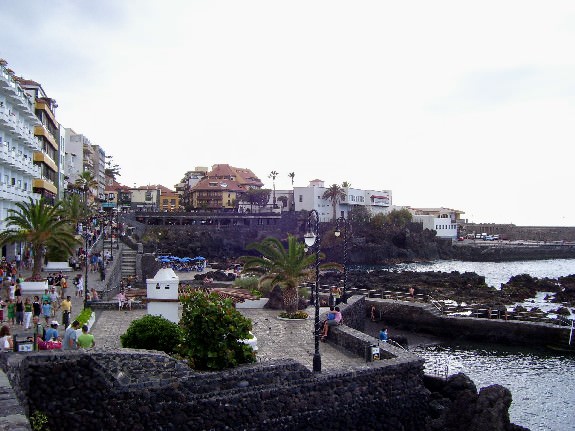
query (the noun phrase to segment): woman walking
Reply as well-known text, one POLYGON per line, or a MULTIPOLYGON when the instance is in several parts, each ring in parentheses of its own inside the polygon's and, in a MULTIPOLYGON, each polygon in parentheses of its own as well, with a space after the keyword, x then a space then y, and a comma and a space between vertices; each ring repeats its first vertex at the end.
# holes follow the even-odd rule
POLYGON ((21 296, 17 296, 16 299, 15 307, 16 323, 18 325, 23 326, 24 322, 24 304, 22 300, 21 296))
POLYGON ((33 309, 31 301, 29 297, 26 297, 24 303, 24 323, 25 329, 30 329, 31 322, 33 309))

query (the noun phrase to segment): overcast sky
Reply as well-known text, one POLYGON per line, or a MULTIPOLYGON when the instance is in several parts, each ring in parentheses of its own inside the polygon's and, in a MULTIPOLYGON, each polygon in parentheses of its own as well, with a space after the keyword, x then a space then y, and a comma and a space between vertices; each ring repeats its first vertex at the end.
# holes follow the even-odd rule
POLYGON ((291 188, 290 172, 295 172, 294 186, 307 186, 312 179, 322 179, 327 186, 345 181, 359 189, 392 190, 394 204, 416 207, 447 207, 461 210, 470 221, 502 223, 575 226, 574 172, 575 112, 575 1, 367 1, 117 0, 0 0, 0 55, 17 74, 41 83, 45 91, 58 102, 57 119, 103 148, 121 168, 120 182, 128 186, 160 183, 172 189, 189 169, 221 163, 250 169, 271 189, 270 171, 277 170, 276 189, 291 188))

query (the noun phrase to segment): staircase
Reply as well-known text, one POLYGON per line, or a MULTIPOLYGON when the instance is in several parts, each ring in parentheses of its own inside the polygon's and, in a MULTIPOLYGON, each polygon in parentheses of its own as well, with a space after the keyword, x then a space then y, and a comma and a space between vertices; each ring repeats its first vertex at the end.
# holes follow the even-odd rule
POLYGON ((136 261, 137 251, 131 249, 127 247, 122 247, 121 264, 121 275, 122 279, 132 276, 136 277, 136 261))

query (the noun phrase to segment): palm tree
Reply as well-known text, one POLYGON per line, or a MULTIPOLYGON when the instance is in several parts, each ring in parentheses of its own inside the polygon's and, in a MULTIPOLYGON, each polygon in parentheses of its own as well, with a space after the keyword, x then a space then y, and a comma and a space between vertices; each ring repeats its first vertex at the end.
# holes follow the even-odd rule
MULTIPOLYGON (((262 256, 241 256, 240 260, 244 266, 243 272, 247 274, 257 274, 261 275, 259 282, 270 280, 273 286, 280 285, 283 290, 284 309, 290 314, 298 310, 298 286, 302 280, 312 275, 316 258, 315 254, 306 254, 305 244, 292 235, 288 235, 287 250, 279 239, 271 237, 265 238, 261 242, 249 244, 245 249, 256 250, 262 256)), ((319 266, 323 268, 340 268, 340 264, 332 263, 326 263, 319 266)), ((320 253, 320 258, 324 257, 320 253)))
POLYGON ((31 197, 28 202, 16 202, 17 210, 10 210, 10 214, 6 219, 8 229, 0 233, 0 245, 16 242, 29 242, 33 256, 32 278, 40 277, 44 249, 49 248, 66 251, 71 254, 77 241, 67 219, 61 216, 60 201, 52 206, 47 204, 43 198, 36 202, 31 197))
POLYGON ((93 212, 93 209, 83 203, 80 199, 79 195, 73 194, 65 197, 61 202, 60 209, 62 217, 68 220, 71 226, 76 229, 80 222, 83 222, 92 216, 93 212))
POLYGON ((292 187, 294 183, 295 172, 292 172, 288 174, 288 177, 291 179, 292 187))
POLYGON ((276 208, 276 204, 275 185, 275 180, 278 175, 279 175, 277 171, 273 170, 275 171, 271 171, 269 175, 269 178, 271 178, 273 183, 273 208, 276 208))
POLYGON ((336 209, 338 203, 346 197, 346 192, 344 188, 336 184, 332 184, 329 188, 325 190, 322 196, 323 199, 330 199, 333 209, 333 222, 335 222, 337 218, 336 209))
POLYGON ((88 191, 99 186, 97 181, 91 172, 87 171, 83 171, 75 181, 75 186, 83 192, 84 203, 87 203, 87 199, 88 191))
POLYGON ((341 186, 343 187, 341 188, 351 188, 351 183, 347 182, 349 181, 344 181, 341 186))

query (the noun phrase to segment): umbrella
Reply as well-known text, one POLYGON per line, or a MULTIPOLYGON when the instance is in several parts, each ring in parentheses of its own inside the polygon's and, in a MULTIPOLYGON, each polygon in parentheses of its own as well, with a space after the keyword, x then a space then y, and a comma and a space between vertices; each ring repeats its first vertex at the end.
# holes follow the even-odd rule
POLYGON ((206 260, 205 258, 201 256, 198 256, 193 259, 195 260, 206 260))
POLYGON ((166 262, 171 262, 171 260, 170 259, 165 257, 162 257, 157 259, 161 262, 168 263, 166 262))
POLYGON ((184 257, 179 260, 183 262, 188 262, 194 259, 190 258, 191 257, 184 257))

